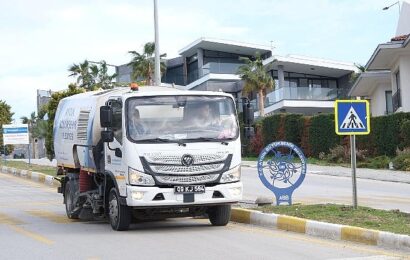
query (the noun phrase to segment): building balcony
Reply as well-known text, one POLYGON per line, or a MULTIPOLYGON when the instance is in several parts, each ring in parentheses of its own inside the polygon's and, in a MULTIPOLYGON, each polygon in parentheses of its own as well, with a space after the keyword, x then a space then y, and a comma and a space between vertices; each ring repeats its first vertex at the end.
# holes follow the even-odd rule
POLYGON ((401 92, 399 88, 396 93, 392 96, 393 112, 397 111, 399 107, 400 108, 402 106, 401 101, 401 92))
POLYGON ((267 94, 266 98, 265 107, 267 107, 280 101, 285 100, 321 100, 325 101, 334 100, 343 94, 343 89, 327 88, 321 88, 299 87, 284 87, 276 90, 267 94))

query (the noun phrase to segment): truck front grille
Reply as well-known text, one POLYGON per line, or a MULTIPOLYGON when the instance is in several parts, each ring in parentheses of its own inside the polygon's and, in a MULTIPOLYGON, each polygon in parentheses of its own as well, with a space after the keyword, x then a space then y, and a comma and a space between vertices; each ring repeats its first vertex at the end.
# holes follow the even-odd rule
POLYGON ((223 168, 224 164, 222 163, 218 163, 220 164, 216 164, 194 165, 189 166, 175 165, 152 165, 150 166, 151 168, 155 173, 166 174, 184 175, 201 174, 219 171, 223 168))
POLYGON ((212 182, 218 179, 219 175, 220 174, 209 174, 207 175, 186 176, 156 176, 157 180, 162 183, 165 184, 195 184, 212 182))

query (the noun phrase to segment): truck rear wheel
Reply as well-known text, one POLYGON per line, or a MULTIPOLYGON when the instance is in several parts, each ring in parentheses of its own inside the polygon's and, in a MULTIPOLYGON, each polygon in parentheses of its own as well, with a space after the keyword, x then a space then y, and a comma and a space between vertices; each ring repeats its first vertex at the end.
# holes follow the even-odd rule
POLYGON ((108 208, 108 212, 109 220, 111 225, 114 230, 119 231, 127 230, 129 227, 131 220, 131 213, 129 207, 125 205, 121 205, 119 199, 119 195, 115 187, 113 187, 110 191, 109 195, 108 208))
POLYGON ((74 187, 72 186, 70 181, 68 181, 65 185, 65 204, 66 214, 69 219, 78 219, 80 211, 78 210, 75 211, 75 205, 74 201, 75 193, 74 187))
POLYGON ((209 219, 212 225, 217 226, 223 226, 227 225, 230 219, 231 215, 231 205, 219 205, 221 206, 217 206, 209 207, 207 213, 208 213, 209 219))

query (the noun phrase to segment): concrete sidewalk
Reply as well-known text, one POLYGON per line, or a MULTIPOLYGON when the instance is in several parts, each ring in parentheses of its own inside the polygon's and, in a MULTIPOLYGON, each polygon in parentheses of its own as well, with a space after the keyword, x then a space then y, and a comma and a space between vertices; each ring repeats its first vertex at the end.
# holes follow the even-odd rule
MULTIPOLYGON (((410 184, 410 172, 380 169, 357 168, 356 173, 357 178, 384 181, 395 182, 406 183, 410 184)), ((345 177, 351 177, 351 168, 338 166, 324 166, 311 164, 307 164, 307 174, 312 174, 325 175, 345 177)), ((245 167, 257 168, 257 161, 242 161, 242 166, 245 167)))

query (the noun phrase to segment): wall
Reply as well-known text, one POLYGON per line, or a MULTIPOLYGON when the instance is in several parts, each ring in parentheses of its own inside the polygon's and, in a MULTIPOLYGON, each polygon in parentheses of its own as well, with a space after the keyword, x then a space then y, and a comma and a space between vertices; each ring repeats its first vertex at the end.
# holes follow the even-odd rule
POLYGON ((391 85, 389 84, 378 84, 376 87, 374 92, 369 96, 371 100, 370 101, 371 117, 377 116, 381 116, 385 115, 386 109, 386 98, 385 91, 391 91, 391 85))
POLYGON ((410 98, 409 100, 410 94, 410 55, 405 55, 407 56, 401 56, 399 62, 400 73, 401 87, 402 107, 402 112, 410 112, 410 98))

